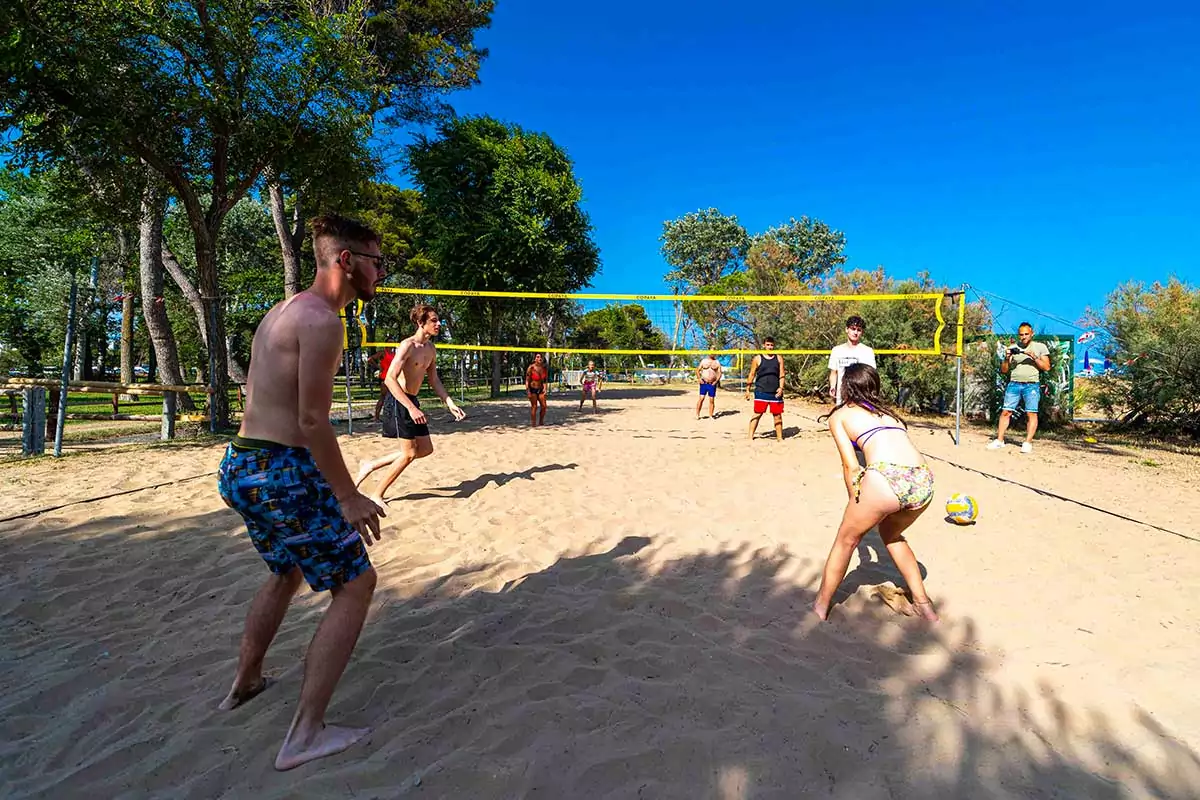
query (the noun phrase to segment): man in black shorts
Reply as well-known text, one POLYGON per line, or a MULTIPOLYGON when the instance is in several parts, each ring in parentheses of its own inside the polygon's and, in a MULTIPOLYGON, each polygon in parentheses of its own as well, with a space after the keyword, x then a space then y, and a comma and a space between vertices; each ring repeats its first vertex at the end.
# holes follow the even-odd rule
POLYGON ((359 636, 377 580, 364 545, 379 539, 379 518, 385 512, 357 490, 345 465, 330 419, 334 376, 341 363, 343 324, 337 313, 353 299, 370 300, 386 274, 377 234, 363 225, 341 217, 324 216, 311 223, 317 271, 312 287, 273 307, 259 325, 253 338, 244 419, 220 466, 218 484, 222 499, 243 517, 251 540, 272 573, 255 596, 245 622, 234 683, 219 708, 229 711, 254 698, 271 684, 263 673, 263 661, 294 595, 305 581, 315 591, 330 591, 332 599, 306 653, 299 702, 290 728, 274 762, 280 771, 345 750, 370 731, 325 724, 324 714, 359 636))
POLYGON ((525 373, 525 383, 530 404, 530 412, 531 426, 543 425, 547 409, 547 386, 549 374, 544 362, 542 354, 538 353, 525 373))
POLYGON ((425 413, 421 410, 417 395, 426 377, 436 394, 444 403, 456 421, 465 419, 466 413, 456 405, 444 388, 437 373, 434 340, 442 328, 436 309, 426 304, 419 304, 411 310, 410 318, 416 327, 416 332, 401 343, 385 377, 385 383, 392 395, 388 399, 396 418, 396 433, 402 444, 399 450, 381 458, 367 461, 360 466, 354 485, 359 486, 372 472, 387 467, 391 467, 370 497, 381 506, 386 504, 384 497, 389 488, 412 461, 430 455, 433 451, 425 413))

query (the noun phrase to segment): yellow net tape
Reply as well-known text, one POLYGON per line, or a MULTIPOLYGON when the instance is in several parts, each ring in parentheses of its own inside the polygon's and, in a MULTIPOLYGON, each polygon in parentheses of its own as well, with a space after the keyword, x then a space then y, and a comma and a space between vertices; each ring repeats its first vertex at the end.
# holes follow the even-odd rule
MULTIPOLYGON (((947 295, 943 292, 899 294, 748 295, 656 295, 479 291, 390 287, 379 287, 376 293, 383 293, 431 297, 467 297, 539 300, 610 301, 719 302, 825 302, 935 300, 934 309, 938 324, 933 337, 933 348, 874 348, 875 355, 942 356, 941 337, 946 324, 942 311, 942 301, 947 295)), ((758 351, 745 348, 710 349, 685 348, 665 349, 588 349, 564 347, 538 347, 507 345, 461 344, 438 342, 436 346, 443 350, 517 352, 555 354, 671 356, 676 355, 741 355, 758 351)), ((358 302, 355 316, 361 332, 363 347, 397 347, 400 342, 384 341, 370 341, 363 311, 363 302, 358 302)), ((955 352, 947 355, 961 356, 963 351, 963 324, 965 303, 960 301, 955 352)), ((777 355, 828 355, 828 347, 816 349, 774 349, 777 355)))

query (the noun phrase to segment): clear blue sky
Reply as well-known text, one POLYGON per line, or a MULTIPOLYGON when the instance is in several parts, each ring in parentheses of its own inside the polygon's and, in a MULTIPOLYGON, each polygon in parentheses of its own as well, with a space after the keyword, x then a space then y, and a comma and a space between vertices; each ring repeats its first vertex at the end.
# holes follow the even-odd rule
MULTIPOLYGON (((658 243, 663 221, 710 205, 735 216, 752 232, 804 214, 846 232, 848 267, 884 266, 891 276, 910 276, 925 269, 945 285, 967 283, 1072 321, 1128 279, 1200 281, 1200 11, 1195 3, 1031 2, 735 2, 656 0, 575 3, 558 0, 499 0, 492 28, 480 37, 490 51, 478 86, 451 98, 459 113, 491 115, 551 135, 573 158, 604 263, 592 286, 603 292, 658 292, 665 269, 658 243)), ((1009 326, 1032 314, 1009 307, 999 322, 1009 326)), ((1036 317, 1034 328, 1055 331, 1065 327, 1036 317)))

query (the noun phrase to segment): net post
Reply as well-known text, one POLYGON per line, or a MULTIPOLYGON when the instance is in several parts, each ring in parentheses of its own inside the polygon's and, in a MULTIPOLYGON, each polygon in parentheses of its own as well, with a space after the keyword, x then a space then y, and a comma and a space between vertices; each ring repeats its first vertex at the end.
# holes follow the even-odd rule
POLYGON ((77 284, 75 272, 72 267, 69 300, 67 327, 65 339, 60 391, 58 402, 58 411, 55 425, 54 452, 54 457, 61 457, 70 376, 71 358, 75 335, 77 295, 77 284))
POLYGON ((961 293, 958 299, 959 305, 957 320, 956 347, 956 383, 955 406, 955 447, 959 446, 961 441, 961 419, 964 399, 963 392, 963 368, 964 356, 963 343, 965 312, 966 294, 967 286, 964 282, 961 289, 961 293))

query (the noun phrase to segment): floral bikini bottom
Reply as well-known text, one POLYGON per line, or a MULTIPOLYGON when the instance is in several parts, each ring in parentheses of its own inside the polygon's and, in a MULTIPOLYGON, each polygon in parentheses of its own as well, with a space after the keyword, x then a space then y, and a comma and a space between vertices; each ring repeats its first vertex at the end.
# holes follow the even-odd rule
POLYGON ((927 465, 899 465, 886 462, 873 462, 860 471, 853 481, 855 503, 859 500, 862 478, 868 470, 874 470, 884 477, 900 502, 901 510, 912 510, 922 508, 931 501, 933 493, 933 475, 927 465))

